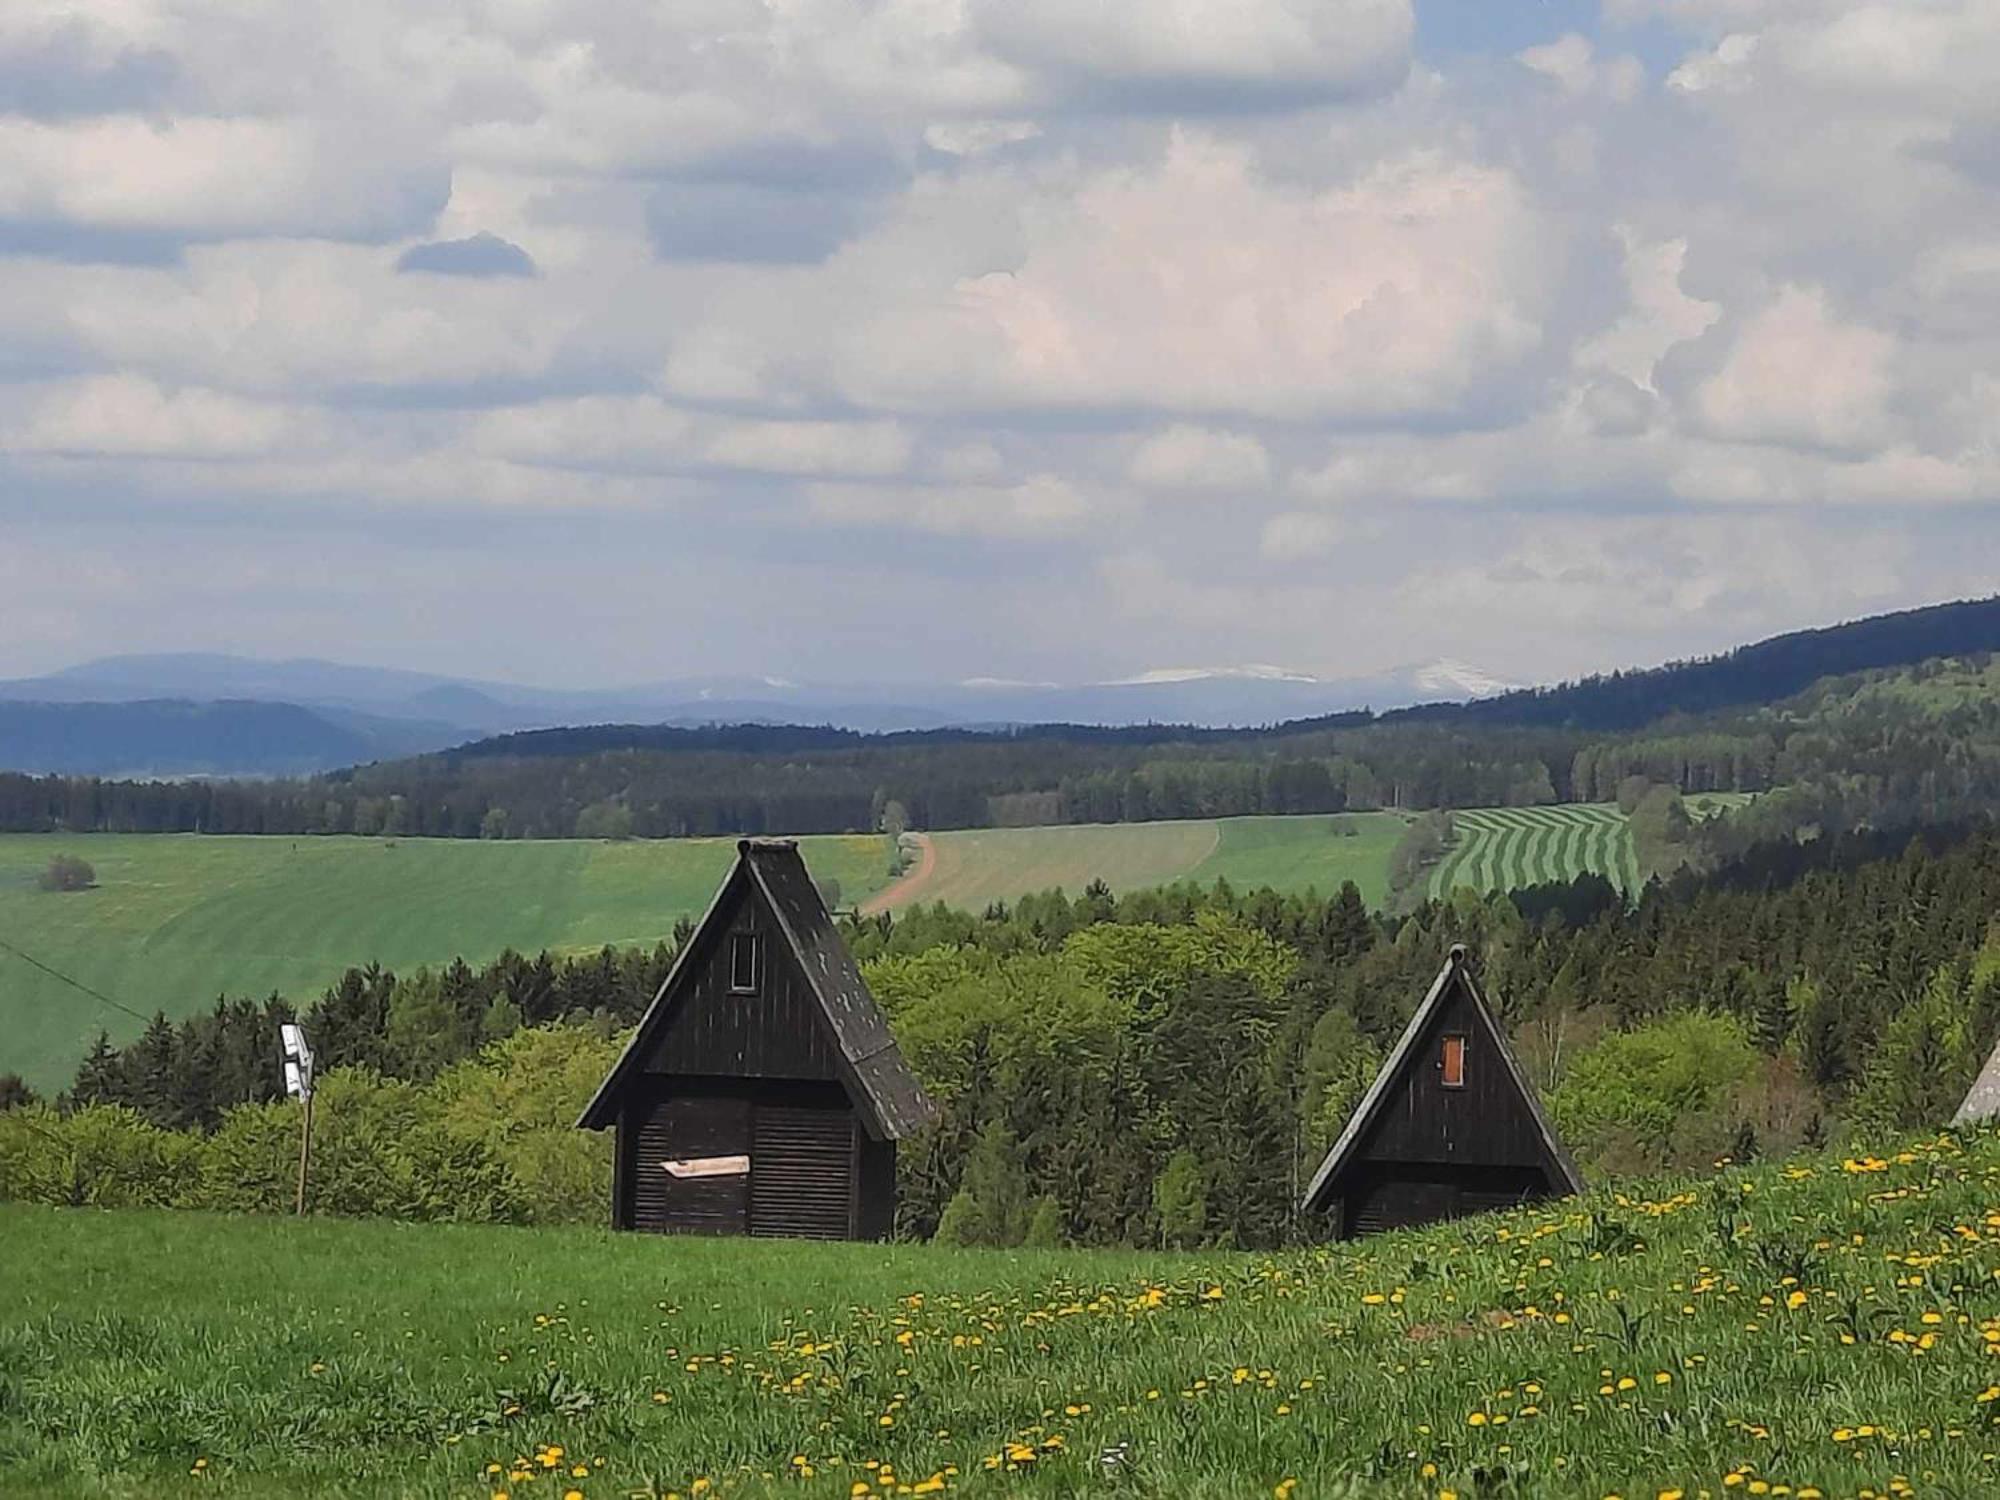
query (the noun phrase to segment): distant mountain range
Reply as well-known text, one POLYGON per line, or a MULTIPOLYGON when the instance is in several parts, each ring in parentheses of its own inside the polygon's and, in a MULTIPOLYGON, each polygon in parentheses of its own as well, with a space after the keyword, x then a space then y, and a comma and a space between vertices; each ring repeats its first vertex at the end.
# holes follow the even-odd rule
POLYGON ((806 684, 775 678, 696 677, 606 690, 557 690, 312 659, 271 660, 220 654, 149 654, 106 657, 36 678, 0 682, 0 769, 111 776, 292 775, 414 754, 517 731, 605 723, 699 726, 740 723, 829 725, 863 731, 1004 726, 1053 722, 1098 725, 1169 723, 1221 727, 1253 726, 1368 708, 1380 711, 1423 702, 1462 702, 1512 687, 1465 663, 1442 661, 1365 678, 1332 681, 1268 665, 1156 669, 1119 681, 1073 685, 978 679, 938 685, 806 684))
POLYGON ((1122 680, 1073 685, 978 678, 943 684, 808 684, 777 678, 698 677, 603 690, 557 690, 310 659, 276 661, 225 655, 135 655, 104 658, 37 678, 0 683, 0 769, 136 777, 294 775, 428 752, 528 731, 594 726, 825 726, 859 732, 1009 728, 1028 725, 1258 727, 1366 710, 1478 726, 1508 725, 1619 732, 1663 719, 1780 702, 1824 677, 1957 655, 2000 651, 2000 597, 1938 604, 1770 638, 1711 658, 1607 674, 1553 687, 1517 688, 1463 662, 1439 661, 1364 678, 1330 680, 1272 665, 1153 668, 1122 680))

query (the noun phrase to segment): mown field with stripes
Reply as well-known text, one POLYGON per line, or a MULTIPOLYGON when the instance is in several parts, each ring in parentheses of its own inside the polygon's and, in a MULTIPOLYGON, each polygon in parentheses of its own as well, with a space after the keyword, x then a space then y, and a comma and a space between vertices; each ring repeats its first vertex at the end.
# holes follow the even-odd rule
POLYGON ((1462 885, 1483 891, 1511 889, 1570 879, 1584 873, 1599 873, 1629 895, 1640 887, 1638 864, 1626 817, 1613 804, 1581 804, 1536 807, 1472 809, 1454 813, 1454 845, 1432 872, 1430 893, 1441 898, 1462 885))
MULTIPOLYGON (((1545 883, 1570 880, 1584 873, 1602 874, 1628 896, 1637 896, 1643 881, 1627 817, 1615 804, 1567 804, 1535 807, 1470 809, 1453 813, 1455 837, 1452 847, 1432 871, 1428 892, 1440 898, 1462 885, 1482 891, 1512 890, 1545 883)), ((1687 811, 1698 821, 1748 802, 1748 795, 1733 793, 1699 793, 1686 798, 1687 811)))

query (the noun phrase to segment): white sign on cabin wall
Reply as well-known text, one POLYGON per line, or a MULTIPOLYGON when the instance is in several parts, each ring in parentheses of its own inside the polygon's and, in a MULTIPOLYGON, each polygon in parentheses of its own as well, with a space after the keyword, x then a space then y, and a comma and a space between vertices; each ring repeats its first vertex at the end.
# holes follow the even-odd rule
POLYGON ((745 1154, 681 1159, 672 1159, 661 1162, 664 1170, 674 1178, 682 1180, 747 1175, 750 1170, 751 1157, 745 1154))

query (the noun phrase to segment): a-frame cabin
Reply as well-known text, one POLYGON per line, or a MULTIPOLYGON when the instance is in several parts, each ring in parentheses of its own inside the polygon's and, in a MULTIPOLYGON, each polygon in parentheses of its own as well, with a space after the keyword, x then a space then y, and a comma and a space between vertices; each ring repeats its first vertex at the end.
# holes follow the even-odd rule
POLYGON ((1331 1216, 1335 1236, 1345 1238, 1577 1193, 1584 1185, 1485 1001, 1464 947, 1454 947, 1433 985, 1310 1183, 1303 1200, 1306 1210, 1331 1216))
POLYGON ((935 1109, 908 1068, 798 852, 790 840, 744 840, 709 910, 682 950, 630 1043, 577 1123, 585 1129, 617 1128, 611 1222, 616 1228, 842 1239, 885 1239, 894 1227, 896 1142, 931 1121, 935 1109))

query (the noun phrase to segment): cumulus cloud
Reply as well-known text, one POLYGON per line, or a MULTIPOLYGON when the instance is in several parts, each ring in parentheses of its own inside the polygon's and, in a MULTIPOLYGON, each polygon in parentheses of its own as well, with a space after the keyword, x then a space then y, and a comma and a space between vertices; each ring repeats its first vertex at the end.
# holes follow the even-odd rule
POLYGON ((1884 333, 1840 318, 1828 308, 1823 290, 1786 286, 1773 301, 1732 329, 1720 367, 1695 385, 1690 402, 1695 421, 1708 435, 1752 443, 1767 442, 1845 451, 1867 451, 1889 437, 1894 341, 1884 333))
POLYGON ((315 446, 321 425, 314 415, 198 388, 170 390, 137 376, 101 376, 60 383, 37 393, 20 421, 7 434, 7 444, 17 452, 84 457, 230 458, 281 451, 296 452, 315 446))
MULTIPOLYGON (((1992 547, 2000 479, 2000 262, 1992 237, 2000 23, 1984 0, 1606 0, 1606 24, 1509 40, 1505 56, 1414 53, 1410 0, 798 0, 643 7, 352 0, 301 28, 297 8, 169 0, 13 0, 0 21, 0 522, 74 505, 106 517, 240 507, 242 558, 260 556, 255 518, 280 505, 360 534, 403 535, 403 516, 487 507, 496 543, 562 517, 609 554, 649 544, 726 602, 745 571, 780 568, 804 525, 815 564, 870 583, 805 589, 830 612, 813 633, 933 658, 1007 638, 1013 675, 1060 676, 1077 640, 1135 670, 1131 652, 1342 666, 1341 645, 1380 651, 1375 667, 1448 652, 1518 677, 1667 654, 1880 603, 1912 603, 1992 547), (936 630, 873 633, 888 574, 950 615, 936 630)), ((546 573, 551 597, 594 586, 582 563, 546 573)))
POLYGON ((1128 468, 1129 477, 1138 485, 1165 490, 1224 491, 1262 488, 1269 483, 1271 470, 1268 454, 1255 436, 1185 424, 1175 424, 1146 438, 1134 452, 1128 468))
POLYGON ((1248 153, 1201 132, 1175 130, 1156 168, 1095 174, 1020 209, 1023 246, 1013 267, 960 278, 944 294, 885 311, 849 343, 842 384, 855 398, 918 405, 961 403, 1237 412, 1298 419, 1329 415, 1383 420, 1454 409, 1537 352, 1560 258, 1560 238, 1541 221, 1524 186, 1508 172, 1425 154, 1381 163, 1353 182, 1315 191, 1266 176, 1248 153))
POLYGON ((0 223, 63 224, 81 229, 164 233, 214 240, 251 235, 305 235, 364 240, 392 239, 428 225, 449 197, 449 169, 435 160, 392 159, 357 148, 347 131, 297 121, 193 116, 164 121, 127 114, 55 123, 0 115, 0 157, 10 168, 0 179, 0 223))

